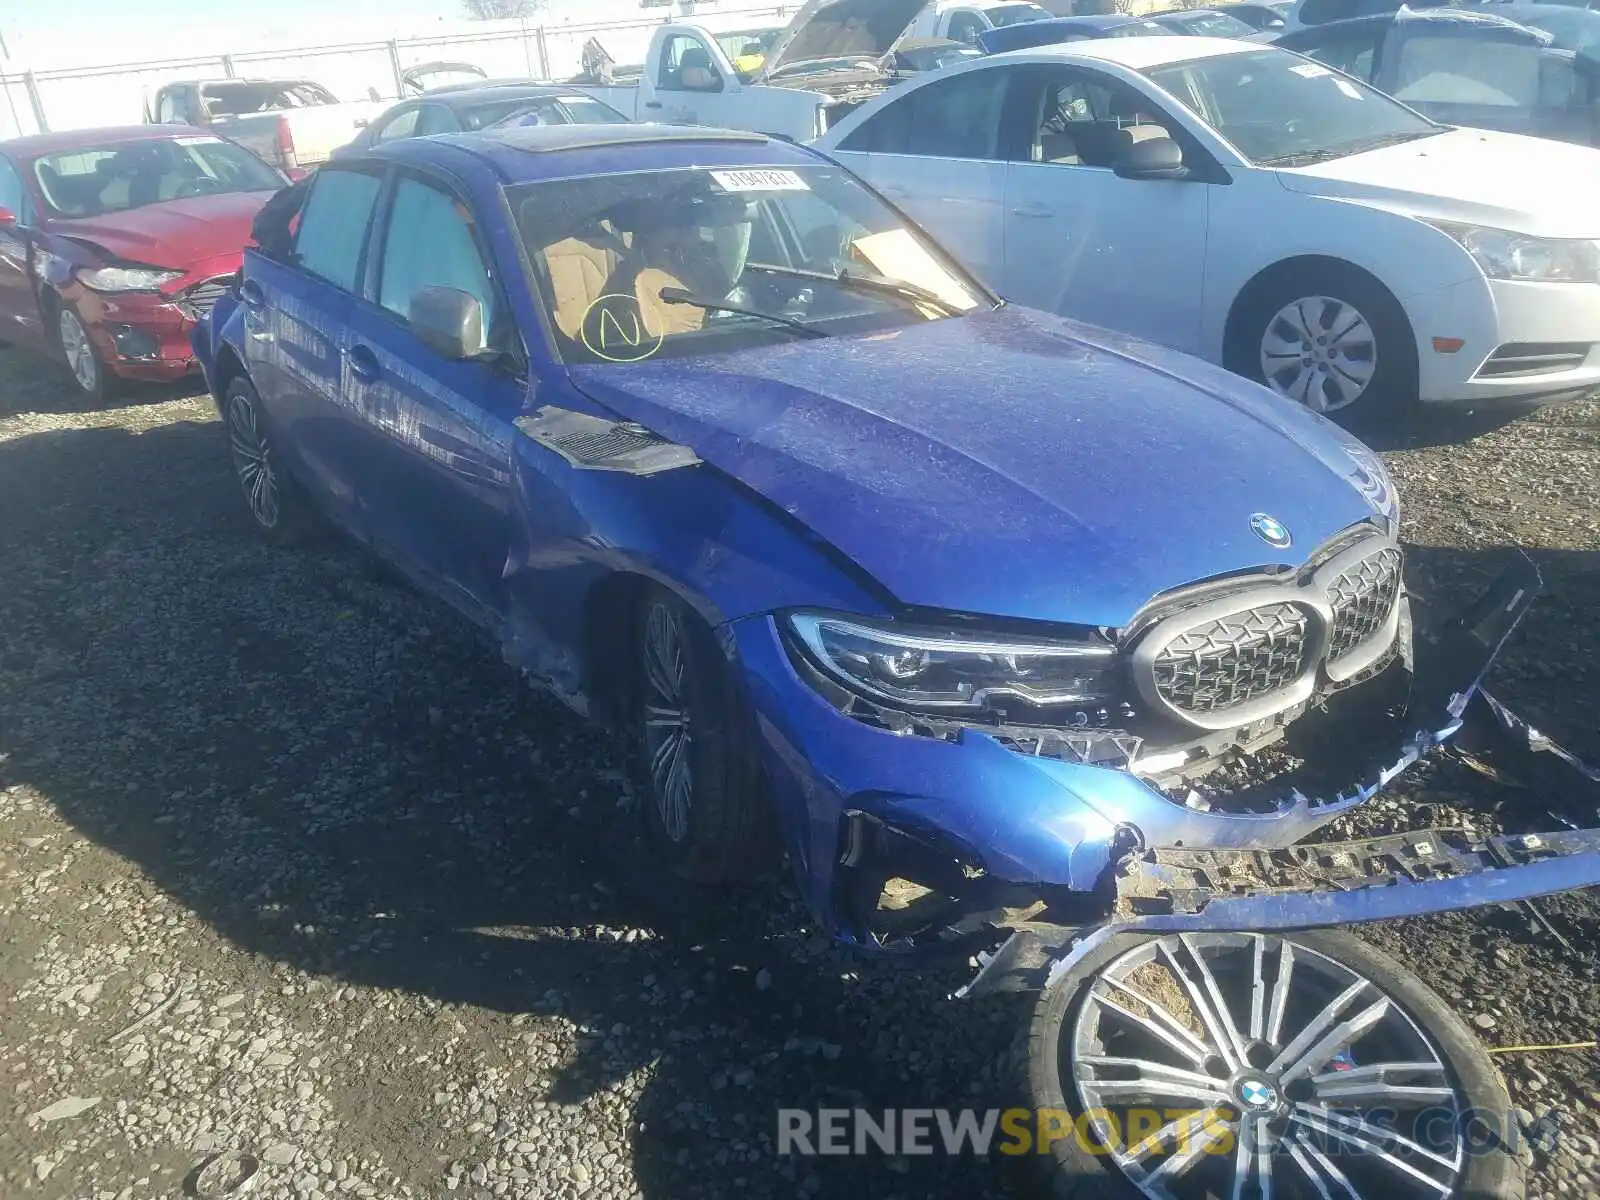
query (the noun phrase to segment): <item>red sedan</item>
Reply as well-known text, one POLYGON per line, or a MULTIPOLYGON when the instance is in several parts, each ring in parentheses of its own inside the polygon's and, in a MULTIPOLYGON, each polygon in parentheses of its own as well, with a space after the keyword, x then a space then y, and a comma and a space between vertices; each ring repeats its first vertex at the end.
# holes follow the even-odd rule
POLYGON ((47 134, 0 142, 0 340, 31 347, 64 360, 82 391, 99 401, 110 397, 119 379, 174 381, 197 368, 188 333, 237 272, 256 212, 288 180, 252 153, 223 137, 167 127, 130 127, 47 134))

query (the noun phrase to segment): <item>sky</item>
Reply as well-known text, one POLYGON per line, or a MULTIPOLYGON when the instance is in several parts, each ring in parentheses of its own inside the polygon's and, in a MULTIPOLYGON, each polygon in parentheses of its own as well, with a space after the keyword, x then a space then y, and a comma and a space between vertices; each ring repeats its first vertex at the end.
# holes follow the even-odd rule
MULTIPOLYGON (((310 44, 359 38, 365 40, 425 31, 429 26, 462 18, 460 0, 0 0, 0 33, 10 50, 10 66, 106 63, 156 56, 176 56, 189 47, 198 52, 214 52, 218 36, 240 49, 273 44, 310 44)), ((551 8, 559 14, 572 0, 553 0, 551 8)))

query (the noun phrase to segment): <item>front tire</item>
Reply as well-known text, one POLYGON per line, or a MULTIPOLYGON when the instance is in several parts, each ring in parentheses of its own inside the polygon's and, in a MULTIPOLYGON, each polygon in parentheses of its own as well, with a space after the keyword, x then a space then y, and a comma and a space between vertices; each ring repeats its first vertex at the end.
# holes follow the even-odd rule
POLYGON ((1231 324, 1225 366, 1314 411, 1343 422, 1399 419, 1415 407, 1417 384, 1416 348, 1410 325, 1398 302, 1377 281, 1354 269, 1331 264, 1271 275, 1255 283, 1240 301, 1231 324))
POLYGON ((115 399, 120 381, 108 369, 93 345, 83 321, 70 305, 62 303, 57 310, 56 319, 57 340, 68 370, 81 393, 99 405, 115 399))
POLYGON ((1179 1200, 1208 1196, 1471 1197, 1475 1200, 1521 1200, 1523 1189, 1508 1096, 1485 1051, 1443 1001, 1404 967, 1352 935, 1309 930, 1285 936, 1241 932, 1116 936, 1043 992, 1014 1054, 1018 1080, 1031 1109, 1064 1112, 1076 1129, 1034 1154, 1057 1200, 1140 1196, 1179 1200), (1484 1143, 1469 1151, 1464 1128, 1484 1143))
POLYGON ((764 866, 770 849, 767 805, 755 742, 753 721, 743 706, 708 627, 680 599, 660 587, 650 587, 640 599, 635 618, 636 701, 634 707, 643 813, 650 839, 674 874, 688 881, 703 884, 746 882, 764 866))

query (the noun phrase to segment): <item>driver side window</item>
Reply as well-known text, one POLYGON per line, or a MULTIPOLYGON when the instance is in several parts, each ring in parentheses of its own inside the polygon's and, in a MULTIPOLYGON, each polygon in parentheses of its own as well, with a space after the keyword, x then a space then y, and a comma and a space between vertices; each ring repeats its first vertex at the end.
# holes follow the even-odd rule
POLYGON ((1014 142, 1032 162, 1110 169, 1137 142, 1173 136, 1173 129, 1166 117, 1132 88, 1088 72, 1066 69, 1046 69, 1036 75, 1029 93, 1032 102, 1017 109, 1028 122, 1027 136, 1014 142))
POLYGON ((687 34, 674 34, 664 44, 658 87, 663 90, 706 92, 717 92, 723 89, 724 83, 714 64, 714 60, 707 46, 697 37, 687 34))
POLYGON ((998 159, 1000 122, 1011 72, 1001 67, 969 71, 919 87, 882 110, 843 141, 840 150, 965 159, 998 159))

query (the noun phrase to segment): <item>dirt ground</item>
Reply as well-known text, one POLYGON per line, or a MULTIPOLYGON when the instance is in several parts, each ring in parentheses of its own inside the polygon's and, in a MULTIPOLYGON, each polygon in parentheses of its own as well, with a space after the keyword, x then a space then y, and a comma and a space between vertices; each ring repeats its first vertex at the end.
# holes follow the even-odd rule
MULTIPOLYGON (((0 1197, 139 1200, 213 1188, 194 1168, 220 1150, 255 1156, 254 1196, 801 1197, 972 1197, 1022 1194, 1014 1173, 983 1160, 779 1159, 773 1147, 778 1106, 989 1106, 1017 1013, 1009 1003, 948 1003, 965 970, 905 972, 848 958, 810 933, 788 887, 687 905, 660 890, 632 856, 622 759, 606 739, 520 685, 490 647, 336 538, 290 552, 262 546, 247 530, 209 401, 148 392, 106 411, 81 411, 63 375, 0 349, 0 1197)), ((1500 697, 1576 752, 1600 761, 1600 404, 1536 414, 1474 438, 1448 429, 1386 454, 1404 496, 1411 587, 1440 603, 1464 596, 1519 545, 1545 570, 1548 591, 1491 680, 1500 697)), ((1600 896, 1589 892, 1542 905, 1570 952, 1513 909, 1398 923, 1366 932, 1442 992, 1491 1047, 1590 1040, 1600 1028, 1600 896)), ((1515 1104, 1560 1122, 1558 1150, 1533 1156, 1530 1195, 1600 1195, 1600 1077, 1594 1052, 1501 1055, 1515 1104)), ((1375 802, 1368 819, 1381 824, 1429 803, 1436 819, 1522 825, 1539 818, 1526 794, 1496 792, 1502 811, 1468 812, 1487 792, 1459 766, 1443 763, 1375 802)))

